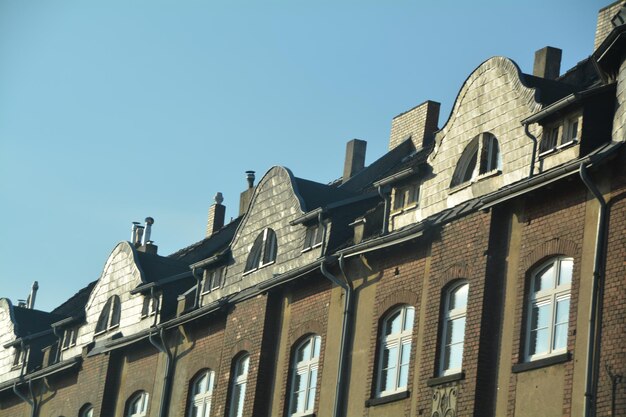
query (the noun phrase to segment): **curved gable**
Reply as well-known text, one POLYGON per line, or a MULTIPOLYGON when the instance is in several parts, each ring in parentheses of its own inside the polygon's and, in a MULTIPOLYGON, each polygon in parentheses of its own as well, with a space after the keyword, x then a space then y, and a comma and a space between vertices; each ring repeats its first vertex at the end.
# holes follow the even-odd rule
POLYGON ((537 101, 536 90, 523 85, 523 77, 518 66, 512 60, 502 57, 493 57, 482 63, 465 81, 456 99, 448 120, 443 128, 436 133, 434 150, 427 160, 433 168, 433 176, 425 185, 422 199, 424 217, 482 194, 493 191, 504 185, 520 180, 527 174, 532 152, 532 142, 525 134, 521 121, 541 108, 541 104, 537 101), (455 169, 464 150, 471 141, 477 136, 488 132, 497 138, 502 161, 501 174, 493 176, 486 181, 481 181, 481 187, 468 187, 463 190, 451 190, 450 187, 455 169))
POLYGON ((14 348, 5 349, 4 345, 13 341, 17 338, 16 331, 16 326, 13 311, 13 306, 9 299, 5 298, 0 298, 0 382, 15 377, 11 372, 14 359, 14 348))
POLYGON ((300 194, 294 177, 290 170, 284 167, 275 166, 266 173, 257 185, 245 216, 238 228, 231 244, 231 250, 233 261, 229 266, 226 275, 226 282, 227 292, 236 291, 272 277, 309 261, 308 258, 319 254, 302 256, 302 246, 304 242, 305 229, 302 225, 291 226, 290 221, 304 214, 306 209, 303 198, 300 194), (248 256, 255 240, 267 227, 274 230, 277 242, 277 250, 276 259, 273 264, 244 275, 244 270, 248 256), (245 284, 240 283, 244 280, 245 284))

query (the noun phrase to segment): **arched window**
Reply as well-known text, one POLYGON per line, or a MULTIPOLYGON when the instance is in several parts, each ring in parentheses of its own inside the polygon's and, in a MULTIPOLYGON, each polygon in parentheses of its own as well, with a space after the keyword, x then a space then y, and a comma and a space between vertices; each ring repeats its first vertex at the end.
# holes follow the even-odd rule
POLYGON ((464 346, 465 329, 468 293, 469 285, 463 281, 448 288, 444 294, 444 300, 440 346, 439 369, 439 376, 455 374, 461 372, 464 346))
POLYGON ((246 389, 248 376, 250 356, 246 353, 238 357, 233 366, 233 373, 231 376, 231 388, 230 386, 231 397, 229 411, 229 417, 242 417, 244 409, 246 389))
POLYGON ((148 403, 149 397, 148 393, 144 391, 140 391, 132 396, 127 403, 127 408, 126 417, 143 417, 147 415, 148 403))
POLYGON ((321 337, 316 335, 311 335, 301 342, 295 351, 292 366, 292 374, 290 394, 289 416, 302 416, 312 414, 315 403, 316 390, 321 342, 321 337))
POLYGON ((380 397, 393 394, 399 392, 406 391, 408 382, 412 337, 414 318, 414 309, 412 306, 404 305, 393 310, 386 316, 382 322, 378 356, 379 356, 377 378, 377 396, 380 397))
POLYGON ((101 312, 97 323, 95 332, 96 334, 104 332, 119 325, 120 319, 121 307, 120 298, 116 295, 112 295, 107 301, 104 307, 101 312))
POLYGON ((89 402, 81 407, 79 415, 81 417, 93 417, 93 407, 89 402))
POLYGON ((498 141, 496 137, 489 133, 482 133, 474 138, 466 147, 460 158, 452 178, 451 187, 453 187, 468 182, 481 175, 496 171, 501 169, 501 158, 498 141))
POLYGON ((189 417, 209 417, 210 415, 215 373, 210 370, 204 370, 192 381, 189 402, 189 417))
POLYGON ((573 258, 557 257, 543 264, 532 273, 530 278, 529 293, 527 304, 527 318, 525 352, 526 361, 529 361, 551 355, 565 352, 567 348, 567 338, 569 318, 570 295, 573 267, 573 258))
POLYGON ((250 272, 269 264, 273 263, 276 259, 277 249, 277 240, 274 230, 267 228, 257 236, 255 240, 248 256, 244 272, 250 272))

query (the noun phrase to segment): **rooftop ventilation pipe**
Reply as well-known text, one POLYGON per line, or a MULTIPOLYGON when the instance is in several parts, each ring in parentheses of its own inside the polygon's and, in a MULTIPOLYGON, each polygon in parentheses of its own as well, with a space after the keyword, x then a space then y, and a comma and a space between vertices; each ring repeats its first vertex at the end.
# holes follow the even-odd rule
POLYGON ((145 220, 145 228, 143 232, 142 241, 142 245, 145 245, 152 242, 150 240, 151 232, 151 228, 154 223, 154 219, 151 217, 146 217, 145 220))
POLYGON ((27 308, 32 309, 34 309, 35 302, 38 289, 39 289, 38 282, 39 281, 34 281, 33 285, 32 283, 31 291, 27 299, 27 308))
POLYGON ((250 170, 245 172, 248 188, 240 194, 240 198, 239 215, 243 215, 247 210, 255 188, 254 184, 255 178, 255 171, 250 170))

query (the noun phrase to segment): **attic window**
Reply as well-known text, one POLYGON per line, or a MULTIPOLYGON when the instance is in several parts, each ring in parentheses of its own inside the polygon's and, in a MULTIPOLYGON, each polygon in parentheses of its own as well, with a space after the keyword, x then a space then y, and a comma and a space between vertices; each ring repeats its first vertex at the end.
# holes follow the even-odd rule
POLYGON ((275 262, 277 251, 277 242, 275 233, 272 229, 267 228, 257 236, 255 240, 248 256, 245 268, 244 273, 248 273, 275 262))
POLYGON ((95 334, 99 334, 104 332, 115 327, 119 326, 121 309, 121 305, 119 297, 116 295, 112 295, 107 301, 105 305, 100 314, 96 327, 95 334))
POLYGON ((318 224, 307 228, 305 238, 303 250, 306 250, 320 246, 322 244, 324 231, 324 227, 318 224))
POLYGON ((417 205, 419 198, 419 183, 414 183, 404 186, 395 188, 394 193, 393 210, 401 210, 405 208, 409 208, 417 205))
POLYGON ((142 318, 148 317, 155 314, 156 312, 156 306, 155 299, 151 296, 145 296, 143 300, 142 310, 141 315, 142 318))
POLYGON ((581 114, 576 114, 570 116, 559 122, 545 126, 543 130, 543 134, 539 149, 540 155, 550 153, 560 148, 575 144, 580 141, 581 134, 582 116, 581 114))
POLYGON ((460 158, 454 173, 450 186, 454 187, 474 180, 480 176, 501 170, 501 158, 498 141, 496 137, 490 133, 482 133, 477 136, 467 145, 460 158))
POLYGON ((65 330, 63 334, 62 345, 60 349, 65 350, 76 345, 76 344, 78 329, 77 327, 70 327, 65 330))
POLYGON ((220 268, 205 272, 205 277, 203 287, 203 293, 209 292, 218 289, 222 286, 224 272, 224 268, 220 268))
POLYGON ((25 362, 27 357, 28 351, 27 347, 23 349, 22 346, 18 345, 14 346, 15 354, 13 363, 12 368, 21 367, 25 362))

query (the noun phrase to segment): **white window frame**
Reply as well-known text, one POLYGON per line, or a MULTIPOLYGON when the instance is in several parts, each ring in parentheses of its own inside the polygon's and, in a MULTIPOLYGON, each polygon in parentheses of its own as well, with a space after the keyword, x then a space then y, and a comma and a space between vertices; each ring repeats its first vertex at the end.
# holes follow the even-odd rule
POLYGON ((189 408, 188 417, 209 417, 211 412, 212 399, 214 386, 215 372, 209 369, 203 371, 192 381, 189 402, 189 408))
POLYGON ((156 307, 155 298, 150 295, 145 295, 147 296, 144 296, 142 308, 141 317, 142 319, 145 318, 152 316, 156 314, 156 307), (147 308, 146 306, 147 303, 147 308))
POLYGON ((78 327, 74 326, 72 327, 66 328, 63 333, 63 336, 62 341, 61 350, 66 350, 76 345, 77 335, 78 331, 78 327))
POLYGON ((242 417, 245 405, 245 400, 247 385, 247 381, 249 373, 250 359, 250 355, 246 353, 242 355, 237 359, 233 368, 233 374, 231 377, 231 383, 230 392, 231 396, 228 417, 242 417), (238 389, 241 393, 238 402, 235 394, 238 389))
POLYGON ((319 223, 314 225, 307 227, 305 234, 305 239, 303 248, 303 252, 318 247, 322 245, 324 239, 325 225, 320 225, 319 223))
POLYGON ((94 410, 92 405, 88 403, 83 406, 81 411, 80 413, 80 417, 93 417, 93 410, 94 410))
POLYGON ((582 123, 582 116, 579 114, 567 118, 563 127, 562 142, 560 145, 562 147, 566 146, 570 144, 576 143, 580 141, 582 123), (576 126, 576 134, 573 134, 572 131, 574 126, 576 126))
POLYGON ((420 186, 419 182, 415 182, 399 187, 395 187, 394 192, 393 210, 392 211, 396 212, 411 208, 418 207, 419 203, 419 198, 420 186))
POLYGON ((17 368, 23 366, 24 364, 27 360, 29 351, 28 347, 23 347, 19 344, 14 346, 13 345, 14 351, 14 358, 12 368, 17 368))
POLYGON ((467 301, 469 298, 469 285, 467 281, 461 281, 449 287, 444 294, 444 306, 442 320, 442 327, 440 343, 439 364, 439 376, 444 376, 456 374, 462 372, 464 346, 465 338, 465 331, 461 341, 454 343, 448 343, 448 337, 450 333, 452 323, 463 319, 464 328, 465 330, 467 311, 467 301), (446 351, 449 346, 461 344, 461 358, 459 367, 451 368, 447 358, 446 351), (453 296, 464 287, 466 287, 468 295, 466 299, 466 304, 461 306, 455 306, 455 308, 450 309, 450 302, 453 296))
POLYGON ((318 335, 310 335, 300 343, 295 351, 292 366, 292 375, 289 396, 289 416, 293 417, 297 417, 309 415, 313 413, 316 399, 317 379, 319 375, 319 359, 321 348, 321 337, 318 335), (294 410, 292 409, 294 405, 299 406, 294 400, 297 396, 299 392, 304 392, 304 401, 303 408, 294 410), (307 347, 310 344, 310 354, 298 362, 298 358, 301 351, 307 347), (299 391, 294 391, 297 389, 296 382, 299 375, 304 381, 303 389, 299 391))
POLYGON ((452 188, 463 187, 484 178, 499 174, 502 169, 502 155, 499 142, 496 136, 488 132, 483 132, 472 139, 464 149, 454 171, 450 186, 452 188), (473 165, 471 172, 468 169, 473 165), (495 160, 495 165, 492 161, 495 160))
POLYGON ((142 391, 132 396, 128 401, 128 405, 127 410, 126 417, 144 417, 147 415, 148 405, 149 396, 147 392, 142 391), (138 403, 139 409, 135 412, 133 412, 133 406, 138 403))
POLYGON ((408 378, 410 371, 410 362, 415 314, 415 308, 409 305, 403 305, 394 309, 390 312, 386 314, 381 326, 379 344, 376 390, 376 397, 382 397, 406 391, 408 387, 408 378), (395 315, 399 313, 400 328, 399 332, 386 335, 386 328, 395 315), (384 360, 386 353, 390 351, 397 347, 394 359, 395 366, 385 368, 384 360), (395 376, 390 387, 383 386, 386 380, 385 375, 385 371, 395 372, 395 376), (406 384, 402 386, 401 377, 401 371, 404 366, 407 373, 406 380, 406 384), (406 363, 402 362, 402 353, 408 350, 408 360, 406 363), (412 319, 408 321, 409 316, 412 319))
POLYGON ((111 295, 107 300, 96 322, 96 329, 99 322, 102 314, 106 314, 107 315, 105 328, 98 331, 96 330, 95 335, 99 335, 105 333, 110 330, 118 327, 121 320, 121 301, 120 297, 116 295, 111 295), (119 303, 119 307, 120 311, 117 323, 113 323, 113 313, 115 305, 116 299, 119 303))
POLYGON ((202 288, 202 294, 205 294, 221 288, 223 284, 223 280, 225 273, 225 267, 221 267, 211 270, 207 271, 205 274, 205 279, 202 288), (220 280, 215 280, 217 276, 220 280))
POLYGON ((571 283, 573 276, 573 258, 565 257, 555 257, 544 263, 534 270, 530 277, 529 293, 526 302, 526 328, 524 352, 525 352, 525 361, 529 362, 559 354, 567 352, 567 336, 569 329, 569 318, 571 303, 571 283), (548 330, 547 349, 541 352, 531 353, 531 341, 533 329, 532 323, 533 309, 536 306, 550 306, 548 321, 548 330), (566 300, 570 303, 567 313, 568 318, 565 342, 565 346, 561 347, 554 346, 555 340, 555 333, 557 326, 565 323, 556 323, 558 303, 566 300), (553 284, 551 288, 535 291, 536 278, 551 267, 553 268, 553 284), (569 281, 565 284, 559 284, 559 279, 563 263, 571 263, 571 267, 572 275, 568 277, 569 281))
MULTIPOLYGON (((248 270, 244 270, 244 275, 254 272, 264 267, 275 263, 278 249, 278 242, 276 232, 270 228, 265 228, 262 233, 262 238, 261 247, 258 264, 248 270), (274 244, 272 243, 272 239, 267 238, 273 235, 274 244), (265 262, 265 258, 269 258, 269 261, 265 262), (269 250, 269 257, 268 255, 269 250)), ((250 256, 255 243, 256 243, 259 236, 258 234, 252 245, 248 256, 250 256)), ((247 258, 245 267, 249 266, 247 258)))

